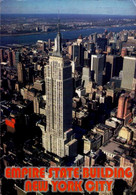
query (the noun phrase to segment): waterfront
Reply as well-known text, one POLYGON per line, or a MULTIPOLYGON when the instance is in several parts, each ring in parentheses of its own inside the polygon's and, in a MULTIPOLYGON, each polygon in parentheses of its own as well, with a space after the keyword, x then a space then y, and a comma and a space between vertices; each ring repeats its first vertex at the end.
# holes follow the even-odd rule
MULTIPOLYGON (((37 40, 42 40, 47 41, 49 39, 53 40, 56 35, 56 32, 51 32, 53 33, 36 34, 27 35, 13 36, 2 36, 0 41, 0 45, 3 46, 5 46, 9 44, 31 44, 36 43, 37 40)), ((63 31, 62 34, 62 38, 65 39, 73 39, 77 38, 81 33, 84 37, 89 35, 96 32, 97 33, 103 33, 105 29, 106 28, 89 28, 91 29, 86 29, 70 31, 63 31)), ((119 32, 123 30, 136 30, 136 26, 130 26, 124 27, 124 26, 122 27, 115 27, 107 28, 108 31, 117 32, 119 32)))

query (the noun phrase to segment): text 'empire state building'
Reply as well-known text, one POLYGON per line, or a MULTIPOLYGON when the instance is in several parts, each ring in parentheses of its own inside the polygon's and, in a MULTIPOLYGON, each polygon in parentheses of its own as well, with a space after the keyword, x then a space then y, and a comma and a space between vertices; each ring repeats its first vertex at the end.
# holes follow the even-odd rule
POLYGON ((55 39, 55 51, 50 56, 49 61, 49 65, 45 65, 45 72, 46 94, 46 131, 44 135, 43 136, 43 147, 46 149, 44 150, 53 153, 59 156, 59 157, 72 156, 76 156, 77 152, 77 141, 74 137, 73 129, 71 128, 72 124, 72 93, 73 89, 72 80, 72 72, 70 62, 67 58, 62 55, 61 46, 61 35, 59 31, 58 32, 57 36, 55 39))

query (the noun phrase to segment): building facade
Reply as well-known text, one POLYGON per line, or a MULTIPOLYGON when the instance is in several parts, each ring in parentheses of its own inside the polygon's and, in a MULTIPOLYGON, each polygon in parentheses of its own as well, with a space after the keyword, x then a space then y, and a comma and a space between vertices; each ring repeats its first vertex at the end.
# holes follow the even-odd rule
POLYGON ((92 55, 91 62, 91 71, 94 71, 94 78, 95 82, 99 85, 102 85, 103 83, 103 76, 104 62, 104 55, 92 55))
POLYGON ((46 126, 46 131, 43 137, 43 145, 46 151, 53 153, 59 156, 59 157, 70 156, 75 156, 76 154, 76 143, 77 143, 76 139, 70 137, 73 135, 73 130, 71 129, 72 123, 72 72, 69 60, 66 59, 62 56, 61 51, 61 40, 60 33, 58 33, 57 37, 55 40, 55 47, 56 49, 54 53, 50 56, 49 61, 49 65, 46 65, 45 69, 45 73, 46 95, 46 111, 47 115, 46 120, 47 125, 46 126))
POLYGON ((136 58, 134 57, 124 57, 123 68, 123 76, 122 80, 121 87, 128 90, 132 90, 133 88, 133 80, 136 79, 136 58))

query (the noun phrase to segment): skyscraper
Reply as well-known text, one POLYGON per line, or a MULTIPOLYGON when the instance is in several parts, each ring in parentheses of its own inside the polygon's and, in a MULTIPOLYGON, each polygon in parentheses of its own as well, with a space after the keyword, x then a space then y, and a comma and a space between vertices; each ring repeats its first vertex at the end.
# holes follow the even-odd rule
POLYGON ((15 66, 16 66, 16 55, 14 50, 12 50, 12 65, 15 66))
POLYGON ((104 62, 104 55, 92 55, 91 58, 91 71, 94 71, 94 78, 95 82, 99 85, 102 85, 103 83, 103 76, 104 62))
POLYGON ((61 49, 61 35, 59 31, 58 32, 57 36, 55 39, 55 51, 50 56, 49 61, 49 65, 45 65, 45 73, 46 95, 46 114, 47 112, 46 119, 46 133, 45 131, 42 137, 43 139, 43 147, 46 149, 44 150, 53 153, 59 156, 59 157, 70 156, 75 156, 76 154, 77 140, 73 138, 73 129, 71 129, 72 123, 72 73, 70 64, 69 60, 62 56, 61 49))
POLYGON ((20 61, 20 63, 18 63, 17 68, 18 77, 18 81, 19 83, 23 83, 24 81, 24 70, 23 65, 20 61))
POLYGON ((16 68, 21 59, 21 55, 19 51, 18 50, 15 54, 15 64, 16 68))
POLYGON ((83 71, 82 77, 82 81, 84 85, 85 88, 91 80, 91 76, 90 69, 89 67, 84 67, 82 71, 83 71))
POLYGON ((82 66, 83 66, 84 56, 84 49, 82 43, 82 36, 80 35, 77 40, 77 42, 73 43, 72 47, 73 51, 72 49, 73 53, 73 61, 77 61, 78 64, 82 66))
POLYGON ((69 58, 72 59, 73 48, 71 44, 70 46, 69 44, 68 49, 69 58))
POLYGON ((121 55, 122 57, 127 56, 127 48, 123 47, 121 51, 121 55))
POLYGON ((80 53, 80 48, 78 44, 76 43, 74 43, 73 46, 73 60, 74 62, 76 57, 77 58, 79 59, 80 53))
POLYGON ((59 28, 59 24, 58 26, 58 31, 57 35, 55 39, 55 52, 57 55, 57 52, 60 57, 61 52, 61 34, 59 28))
POLYGON ((9 50, 5 53, 7 53, 8 60, 7 58, 8 64, 10 66, 15 66, 16 64, 15 51, 13 50, 9 50))
POLYGON ((13 65, 12 55, 12 51, 8 50, 7 53, 8 60, 7 58, 8 62, 8 65, 11 66, 13 65))
POLYGON ((48 48, 50 51, 51 47, 51 41, 52 40, 48 39, 48 48))
POLYGON ((107 44, 107 39, 105 38, 97 38, 97 43, 98 47, 105 51, 107 44))
POLYGON ((93 42, 96 43, 97 39, 97 33, 94 33, 93 36, 93 42))
POLYGON ((123 75, 122 80, 121 87, 125 89, 132 90, 133 88, 133 82, 135 78, 136 80, 136 58, 134 57, 124 57, 123 68, 123 75))
POLYGON ((124 94, 122 94, 119 99, 118 104, 117 117, 121 119, 123 119, 124 115, 125 99, 126 99, 126 98, 124 94))
POLYGON ((0 62, 3 62, 4 60, 4 50, 2 49, 0 49, 0 62))
POLYGON ((117 76, 119 76, 120 71, 122 70, 123 62, 123 58, 121 56, 111 55, 106 55, 106 77, 108 82, 112 77, 117 76))
POLYGON ((131 98, 129 94, 125 93, 126 94, 121 94, 121 95, 118 102, 117 119, 118 118, 123 119, 125 120, 125 124, 128 123, 129 123, 130 118, 131 120, 131 114, 132 116, 131 111, 131 98))
POLYGON ((79 65, 83 66, 83 62, 84 56, 83 48, 82 44, 74 43, 73 44, 73 61, 77 61, 78 65, 79 65))
POLYGON ((44 41, 40 40, 38 40, 37 43, 37 47, 38 51, 40 51, 44 52, 46 47, 46 45, 44 41))

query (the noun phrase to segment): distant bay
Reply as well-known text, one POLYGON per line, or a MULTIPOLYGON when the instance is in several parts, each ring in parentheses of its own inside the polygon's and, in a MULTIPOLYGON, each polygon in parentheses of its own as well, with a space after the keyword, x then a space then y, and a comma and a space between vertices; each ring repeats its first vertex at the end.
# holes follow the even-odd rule
MULTIPOLYGON (((5 46, 9 44, 32 44, 36 43, 37 40, 42 40, 47 41, 49 39, 53 40, 55 38, 56 34, 56 32, 52 32, 52 33, 32 34, 28 35, 20 35, 14 36, 11 35, 7 36, 1 36, 0 45, 1 46, 5 46)), ((119 32, 123 30, 136 30, 136 26, 128 26, 124 27, 124 26, 122 27, 113 27, 107 28, 103 27, 99 28, 93 28, 77 30, 67 31, 62 31, 62 38, 65 39, 76 39, 81 33, 83 37, 88 36, 93 33, 103 33, 106 28, 109 31, 115 32, 119 32)))

